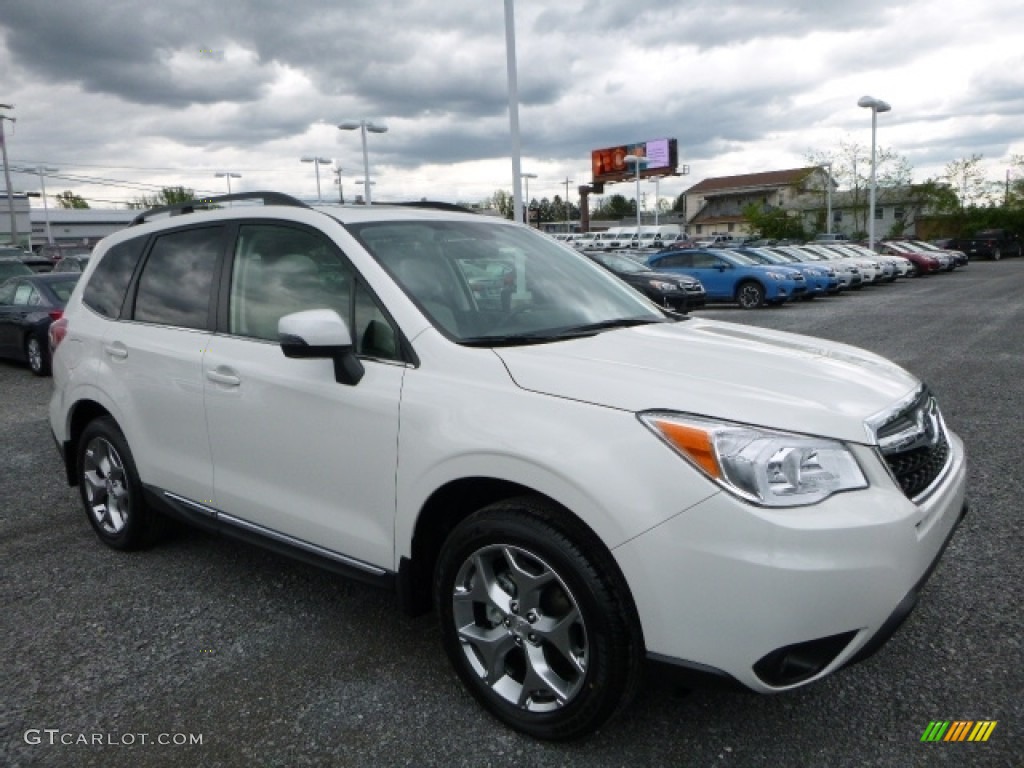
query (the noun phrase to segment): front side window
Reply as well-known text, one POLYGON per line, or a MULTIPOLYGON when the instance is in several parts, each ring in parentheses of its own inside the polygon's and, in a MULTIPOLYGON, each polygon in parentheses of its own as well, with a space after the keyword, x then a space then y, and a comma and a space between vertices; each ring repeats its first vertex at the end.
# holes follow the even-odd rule
POLYGON ((184 230, 163 235, 157 238, 140 275, 133 316, 136 321, 196 329, 209 328, 210 306, 215 270, 223 245, 224 228, 219 226, 184 230))
POLYGON ((357 277, 354 269, 331 242, 319 233, 278 224, 251 224, 240 227, 232 269, 228 330, 231 334, 275 342, 279 341, 278 322, 286 314, 312 309, 330 309, 336 311, 350 328, 357 354, 384 359, 398 359, 397 333, 373 296, 357 277))

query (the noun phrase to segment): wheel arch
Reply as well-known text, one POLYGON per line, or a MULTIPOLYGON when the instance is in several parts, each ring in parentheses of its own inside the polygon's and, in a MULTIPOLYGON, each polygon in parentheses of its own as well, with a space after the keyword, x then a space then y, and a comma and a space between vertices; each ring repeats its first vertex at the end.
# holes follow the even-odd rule
POLYGON ((87 425, 99 417, 108 416, 117 423, 110 411, 98 402, 90 399, 84 399, 77 402, 70 413, 67 436, 61 447, 61 451, 69 486, 78 486, 78 481, 76 470, 79 440, 87 425))
POLYGON ((432 610, 434 573, 440 551, 449 534, 465 519, 474 512, 496 502, 526 497, 543 502, 551 511, 550 523, 558 527, 590 551, 599 555, 602 565, 613 568, 622 587, 628 591, 628 585, 611 552, 597 533, 574 512, 550 496, 527 486, 503 479, 479 476, 455 479, 436 489, 424 503, 414 525, 409 557, 402 556, 399 564, 397 590, 402 609, 411 616, 421 615, 432 610))

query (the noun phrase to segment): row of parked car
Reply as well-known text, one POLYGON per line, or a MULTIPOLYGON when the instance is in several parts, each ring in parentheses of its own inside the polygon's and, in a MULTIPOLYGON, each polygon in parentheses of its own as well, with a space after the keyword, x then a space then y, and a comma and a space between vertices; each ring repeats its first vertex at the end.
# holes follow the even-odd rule
POLYGON ((700 247, 675 245, 660 250, 629 248, 616 250, 584 249, 585 254, 622 278, 661 305, 683 312, 704 306, 706 302, 733 302, 746 310, 798 300, 807 300, 904 278, 952 271, 969 263, 964 254, 917 241, 887 241, 877 244, 877 252, 855 243, 841 242, 808 243, 800 245, 723 245, 700 247))

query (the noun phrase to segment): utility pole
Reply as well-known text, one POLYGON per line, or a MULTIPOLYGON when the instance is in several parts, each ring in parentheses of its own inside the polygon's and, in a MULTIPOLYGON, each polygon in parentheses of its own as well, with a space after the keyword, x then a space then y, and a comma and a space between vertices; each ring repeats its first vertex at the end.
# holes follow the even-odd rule
POLYGON ((344 205, 343 189, 342 178, 341 180, 342 170, 343 170, 341 166, 337 166, 334 171, 336 178, 335 183, 339 189, 339 203, 344 205))
POLYGON ((566 190, 565 202, 566 218, 566 232, 570 232, 571 211, 569 201, 569 185, 574 181, 566 177, 563 183, 564 183, 566 190))
MULTIPOLYGON (((4 130, 3 121, 8 120, 14 123, 16 119, 0 113, 0 149, 2 153, 10 219, 10 230, 11 242, 13 246, 18 247, 18 241, 17 224, 14 203, 14 193, 10 175, 4 130)), ((0 109, 13 109, 15 105, 5 104, 0 104, 0 109)))

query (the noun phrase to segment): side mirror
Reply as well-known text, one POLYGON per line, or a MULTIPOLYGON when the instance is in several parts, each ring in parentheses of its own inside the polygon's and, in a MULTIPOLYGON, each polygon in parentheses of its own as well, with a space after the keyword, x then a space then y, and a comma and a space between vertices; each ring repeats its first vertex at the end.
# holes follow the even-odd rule
POLYGON ((336 382, 352 386, 358 383, 366 371, 356 355, 350 332, 346 324, 333 309, 317 309, 297 312, 281 317, 278 324, 278 330, 281 348, 286 357, 298 359, 309 358, 331 358, 334 364, 336 382))

